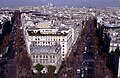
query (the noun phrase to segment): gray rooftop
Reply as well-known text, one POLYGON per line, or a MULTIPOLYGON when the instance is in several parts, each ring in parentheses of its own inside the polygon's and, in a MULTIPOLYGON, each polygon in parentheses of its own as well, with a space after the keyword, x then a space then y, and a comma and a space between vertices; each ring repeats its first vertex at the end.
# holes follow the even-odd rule
POLYGON ((113 27, 118 28, 120 28, 120 23, 116 24, 112 23, 114 24, 109 24, 105 23, 104 26, 106 27, 115 28, 113 27))
POLYGON ((30 46, 30 52, 36 53, 34 52, 41 53, 58 53, 60 49, 60 45, 54 46, 41 46, 33 45, 35 46, 31 45, 30 46))

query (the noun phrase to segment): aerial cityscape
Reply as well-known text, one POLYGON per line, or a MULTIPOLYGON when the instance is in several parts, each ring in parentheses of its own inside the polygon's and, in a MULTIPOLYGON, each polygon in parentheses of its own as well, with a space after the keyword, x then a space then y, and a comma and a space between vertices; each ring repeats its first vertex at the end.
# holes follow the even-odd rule
POLYGON ((19 1, 11 0, 11 2, 8 0, 1 0, 0 7, 0 78, 120 78, 120 4, 120 0, 103 0, 99 1, 95 0, 75 0, 77 1, 69 0, 59 0, 61 1, 53 0, 42 0, 38 1, 34 0, 23 0, 19 1))

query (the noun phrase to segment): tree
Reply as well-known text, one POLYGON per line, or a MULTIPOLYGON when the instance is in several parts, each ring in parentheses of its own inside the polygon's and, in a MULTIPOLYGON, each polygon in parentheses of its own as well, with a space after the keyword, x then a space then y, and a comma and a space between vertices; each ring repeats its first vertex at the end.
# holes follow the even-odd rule
POLYGON ((18 52, 15 58, 16 68, 17 76, 16 74, 17 77, 15 78, 24 77, 30 78, 31 76, 32 71, 31 73, 32 64, 31 60, 27 53, 27 51, 21 51, 23 52, 18 52))
POLYGON ((0 54, 2 51, 3 53, 6 48, 9 40, 9 35, 8 35, 4 36, 4 37, 1 43, 0 48, 0 54))
POLYGON ((43 65, 38 64, 37 63, 35 67, 38 72, 39 72, 43 69, 43 65))
POLYGON ((56 67, 51 65, 48 65, 47 69, 48 67, 48 73, 50 74, 54 74, 54 73, 56 69, 56 67))

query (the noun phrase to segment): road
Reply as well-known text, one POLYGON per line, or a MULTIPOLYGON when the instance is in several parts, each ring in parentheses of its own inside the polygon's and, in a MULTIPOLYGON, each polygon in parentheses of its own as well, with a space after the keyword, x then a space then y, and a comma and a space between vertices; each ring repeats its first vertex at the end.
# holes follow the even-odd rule
POLYGON ((75 44, 73 48, 72 47, 72 52, 71 52, 69 57, 68 58, 65 62, 65 64, 63 70, 62 69, 60 76, 61 74, 60 78, 86 78, 103 78, 107 77, 112 78, 111 74, 107 67, 106 67, 105 63, 101 57, 98 53, 98 48, 97 48, 98 46, 96 42, 98 40, 96 36, 96 33, 94 23, 94 19, 95 18, 91 17, 86 21, 86 23, 83 30, 75 44), (65 76, 64 74, 66 74, 66 77, 65 76), (108 72, 105 72, 106 71, 108 72))
POLYGON ((8 59, 7 62, 5 72, 4 74, 6 78, 16 78, 16 69, 15 58, 15 54, 16 50, 15 50, 14 46, 16 42, 16 37, 18 34, 16 33, 20 31, 19 30, 20 24, 19 26, 20 22, 17 21, 21 21, 20 20, 19 16, 20 18, 20 14, 18 13, 15 18, 15 20, 12 30, 10 34, 10 39, 8 45, 8 51, 6 55, 8 59))

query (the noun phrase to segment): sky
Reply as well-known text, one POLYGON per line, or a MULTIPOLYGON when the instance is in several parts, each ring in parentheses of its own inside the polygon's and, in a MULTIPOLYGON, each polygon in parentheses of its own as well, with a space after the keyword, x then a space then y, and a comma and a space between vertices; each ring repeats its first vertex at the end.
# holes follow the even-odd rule
POLYGON ((108 6, 115 7, 120 7, 120 0, 0 0, 0 7, 15 7, 20 6, 35 5, 41 5, 39 6, 43 5, 47 5, 47 3, 51 3, 57 6, 66 6, 67 5, 69 7, 73 7, 71 6, 76 7, 110 7, 108 6))

